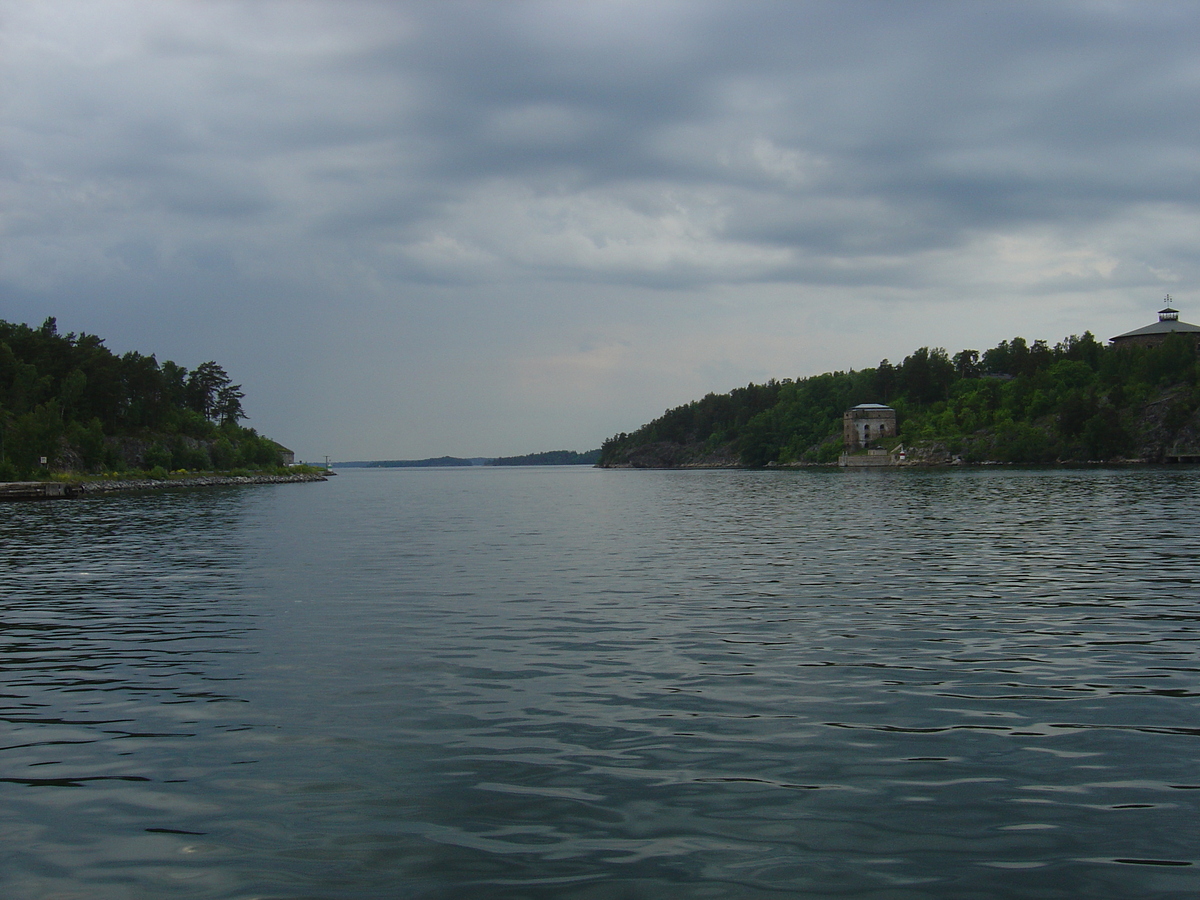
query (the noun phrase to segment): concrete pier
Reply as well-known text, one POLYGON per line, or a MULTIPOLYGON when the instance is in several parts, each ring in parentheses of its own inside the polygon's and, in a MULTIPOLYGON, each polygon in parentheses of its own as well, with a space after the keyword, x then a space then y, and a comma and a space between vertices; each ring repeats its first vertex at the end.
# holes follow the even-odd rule
POLYGON ((59 499, 79 495, 79 485, 61 482, 0 482, 0 501, 48 499, 59 499))
POLYGON ((898 460, 895 456, 882 449, 871 449, 865 454, 843 454, 839 457, 838 465, 842 467, 886 467, 895 465, 898 460))
POLYGON ((0 482, 0 501, 17 501, 73 498, 88 495, 99 495, 119 492, 234 485, 295 483, 325 481, 328 473, 277 475, 260 474, 243 476, 221 475, 203 475, 165 480, 139 479, 69 482, 0 482))

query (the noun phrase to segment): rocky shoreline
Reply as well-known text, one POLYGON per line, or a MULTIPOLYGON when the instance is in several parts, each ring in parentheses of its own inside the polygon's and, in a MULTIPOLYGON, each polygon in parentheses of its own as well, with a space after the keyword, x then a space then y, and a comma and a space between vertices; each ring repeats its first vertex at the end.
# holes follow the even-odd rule
POLYGON ((0 483, 0 500, 65 499, 122 492, 231 485, 296 483, 326 481, 326 473, 279 475, 264 474, 239 476, 231 475, 202 475, 183 478, 158 480, 149 478, 68 482, 20 482, 0 483))

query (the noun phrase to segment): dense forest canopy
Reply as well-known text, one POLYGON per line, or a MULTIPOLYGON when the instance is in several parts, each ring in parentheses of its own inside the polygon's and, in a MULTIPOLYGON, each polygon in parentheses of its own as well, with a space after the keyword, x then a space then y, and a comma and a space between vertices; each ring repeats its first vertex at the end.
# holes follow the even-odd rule
POLYGON ((1132 458, 1160 459, 1180 445, 1194 450, 1200 441, 1197 347, 1187 335, 1170 335, 1160 347, 1106 347, 1087 332, 1055 344, 1016 337, 986 351, 964 350, 951 356, 943 348, 920 348, 896 366, 885 359, 875 368, 748 385, 725 394, 715 394, 671 410, 631 434, 619 434, 603 443, 600 465, 676 465, 733 464, 755 466, 834 462, 842 449, 842 417, 846 410, 861 403, 883 403, 896 408, 900 432, 896 443, 939 448, 970 461, 1041 463, 1057 461, 1107 461, 1132 458))
POLYGON ((593 465, 599 460, 600 449, 580 453, 569 450, 559 450, 534 453, 512 457, 499 457, 492 460, 489 464, 493 466, 536 466, 559 465, 593 465))
POLYGON ((238 423, 246 417, 242 404, 244 393, 219 364, 209 360, 192 371, 169 360, 160 365, 154 356, 131 352, 116 356, 95 334, 58 334, 56 319, 50 317, 37 329, 0 320, 0 481, 66 470, 85 472, 155 469, 219 470, 280 465, 280 446, 238 423))

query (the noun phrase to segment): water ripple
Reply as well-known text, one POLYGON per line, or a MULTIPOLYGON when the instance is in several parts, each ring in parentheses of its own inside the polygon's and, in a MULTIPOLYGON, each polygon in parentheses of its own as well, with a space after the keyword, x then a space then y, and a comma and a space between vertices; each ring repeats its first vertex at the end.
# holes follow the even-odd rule
POLYGON ((1193 527, 1196 471, 619 472, 572 470, 353 471, 327 483, 0 508, 0 777, 4 896, 553 898, 714 897, 1188 897, 1197 895, 1197 747, 1199 534, 1193 527))

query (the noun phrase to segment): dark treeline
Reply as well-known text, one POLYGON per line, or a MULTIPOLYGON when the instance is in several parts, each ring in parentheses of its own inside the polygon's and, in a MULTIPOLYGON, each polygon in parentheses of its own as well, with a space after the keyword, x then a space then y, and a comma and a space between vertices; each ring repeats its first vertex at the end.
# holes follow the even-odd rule
POLYGON ((576 451, 564 450, 548 451, 512 457, 501 457, 493 459, 489 464, 495 466, 536 466, 559 465, 594 465, 599 459, 601 450, 598 449, 582 453, 576 451))
POLYGON ((1197 442, 1200 373, 1194 344, 1186 336, 1172 335, 1159 347, 1105 347, 1087 332, 1054 345, 1015 338, 986 351, 964 350, 951 356, 941 348, 920 348, 897 365, 885 360, 874 368, 751 385, 675 408, 634 432, 609 438, 602 447, 600 465, 700 464, 723 460, 746 466, 833 462, 841 450, 842 415, 857 403, 884 403, 897 409, 900 442, 910 446, 937 446, 968 461, 1043 462, 1161 458, 1182 442, 1190 447, 1197 442))
POLYGON ((59 335, 55 318, 49 318, 38 328, 0 321, 0 481, 44 475, 52 471, 94 472, 145 469, 229 470, 246 467, 274 467, 280 464, 280 446, 238 423, 246 417, 242 404, 244 393, 216 362, 205 362, 193 370, 135 352, 116 355, 105 347, 102 338, 84 333, 59 335))

